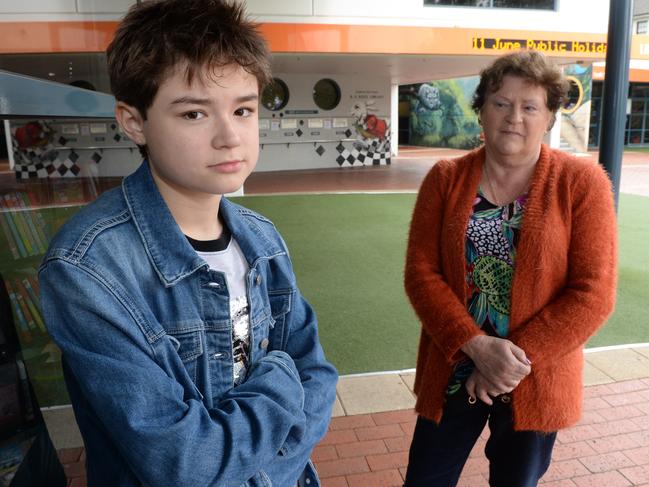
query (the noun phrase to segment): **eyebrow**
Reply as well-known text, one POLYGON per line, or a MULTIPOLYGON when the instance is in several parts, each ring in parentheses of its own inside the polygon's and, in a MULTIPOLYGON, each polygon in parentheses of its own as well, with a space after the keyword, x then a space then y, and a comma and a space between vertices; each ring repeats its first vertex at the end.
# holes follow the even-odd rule
MULTIPOLYGON (((170 105, 188 104, 205 106, 211 104, 210 98, 201 98, 189 96, 183 96, 172 101, 170 105)), ((247 95, 243 95, 235 99, 235 103, 243 103, 251 101, 256 101, 259 99, 259 95, 255 93, 252 93, 247 95)))
MULTIPOLYGON (((521 100, 525 103, 543 103, 542 101, 535 98, 528 98, 521 100)), ((505 100, 509 102, 511 101, 510 98, 507 97, 503 95, 495 94, 494 92, 494 96, 505 100)))

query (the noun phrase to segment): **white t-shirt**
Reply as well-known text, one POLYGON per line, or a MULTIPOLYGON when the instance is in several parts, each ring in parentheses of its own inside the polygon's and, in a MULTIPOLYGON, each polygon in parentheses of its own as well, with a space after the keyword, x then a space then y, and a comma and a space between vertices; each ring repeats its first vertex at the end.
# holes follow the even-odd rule
POLYGON ((199 256, 205 260, 211 269, 225 275, 229 296, 230 317, 232 324, 232 335, 233 378, 235 384, 240 384, 245 378, 249 366, 250 350, 250 337, 249 304, 247 296, 246 280, 249 270, 249 266, 239 246, 228 230, 224 227, 223 233, 219 239, 210 241, 197 241, 187 237, 199 256))

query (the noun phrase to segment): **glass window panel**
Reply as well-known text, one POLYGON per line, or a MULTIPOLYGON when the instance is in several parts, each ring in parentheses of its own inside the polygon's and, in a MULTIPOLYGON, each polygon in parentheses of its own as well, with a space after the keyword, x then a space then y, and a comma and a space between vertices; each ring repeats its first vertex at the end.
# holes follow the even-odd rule
POLYGON ((10 293, 10 311, 20 349, 36 396, 41 407, 49 407, 70 404, 61 369, 60 356, 46 351, 56 349, 46 331, 40 306, 37 271, 46 249, 52 237, 66 220, 106 190, 119 186, 122 178, 139 166, 141 159, 137 147, 125 137, 113 119, 22 118, 0 121, 0 276, 10 293))
POLYGON ((556 10, 556 0, 424 0, 424 5, 451 6, 490 8, 504 8, 527 9, 556 10))
POLYGON ((636 34, 646 34, 647 32, 648 24, 649 22, 646 20, 642 20, 637 22, 636 27, 636 34))
POLYGON ((633 83, 630 88, 630 94, 631 98, 645 98, 649 97, 649 84, 643 83, 633 83))
POLYGON ((601 103, 601 99, 593 99, 591 103, 591 122, 595 121, 598 119, 600 110, 601 103))
POLYGON ((593 81, 592 85, 591 96, 594 97, 601 97, 602 95, 603 87, 603 83, 601 82, 593 81))
POLYGON ((640 113, 640 114, 644 113, 645 100, 641 99, 633 99, 631 105, 631 111, 633 114, 640 113))
POLYGON ((642 129, 644 116, 632 116, 631 119, 631 129, 642 129))
POLYGON ((337 107, 341 98, 341 91, 339 85, 334 80, 326 78, 318 81, 313 88, 313 97, 314 101, 318 107, 324 110, 331 110, 337 107))
POLYGON ((642 134, 643 132, 639 130, 630 130, 629 133, 628 143, 632 145, 635 144, 641 144, 642 142, 642 134))
POLYGON ((0 55, 0 70, 7 71, 32 77, 107 93, 111 93, 105 53, 48 53, 46 54, 14 54, 0 55))
POLYGON ((261 105, 269 110, 274 111, 280 110, 286 106, 289 100, 289 90, 287 84, 282 80, 278 78, 274 78, 270 84, 266 86, 266 87, 262 93, 261 100, 261 105))

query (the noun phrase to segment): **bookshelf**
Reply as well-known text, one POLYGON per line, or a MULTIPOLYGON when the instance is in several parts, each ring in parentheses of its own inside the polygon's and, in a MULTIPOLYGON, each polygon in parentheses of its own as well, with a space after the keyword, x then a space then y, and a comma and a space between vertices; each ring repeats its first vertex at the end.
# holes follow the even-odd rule
POLYGON ((63 378, 60 352, 47 333, 40 305, 37 272, 44 254, 52 237, 66 220, 101 193, 120 184, 121 178, 63 178, 18 180, 13 172, 1 171, 0 176, 0 271, 8 291, 17 334, 21 347, 22 356, 40 406, 47 407, 70 404, 63 378))

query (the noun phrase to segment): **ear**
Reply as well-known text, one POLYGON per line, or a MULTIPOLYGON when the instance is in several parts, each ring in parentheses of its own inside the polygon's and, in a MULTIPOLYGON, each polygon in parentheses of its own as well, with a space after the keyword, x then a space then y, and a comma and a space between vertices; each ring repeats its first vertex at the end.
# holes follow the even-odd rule
POLYGON ((117 101, 115 108, 115 116, 124 133, 135 143, 140 146, 146 145, 146 141, 143 130, 144 124, 144 119, 137 108, 120 101, 117 101))

